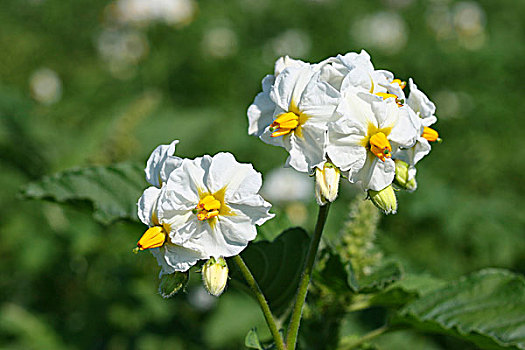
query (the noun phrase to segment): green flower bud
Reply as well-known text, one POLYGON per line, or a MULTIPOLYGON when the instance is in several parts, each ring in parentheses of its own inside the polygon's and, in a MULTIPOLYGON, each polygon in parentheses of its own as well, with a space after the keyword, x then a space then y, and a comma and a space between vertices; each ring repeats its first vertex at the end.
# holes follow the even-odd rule
POLYGON ((393 187, 390 185, 379 191, 375 191, 371 190, 368 191, 368 196, 375 206, 381 210, 386 214, 395 214, 397 211, 397 201, 393 187))
POLYGON ((224 290, 226 286, 228 278, 228 267, 226 262, 224 258, 220 257, 216 259, 212 256, 203 266, 202 271, 203 281, 206 288, 208 292, 212 295, 216 296, 220 296, 224 290))
POLYGON ((189 279, 189 271, 181 272, 177 271, 171 274, 166 274, 161 277, 161 281, 159 285, 159 292, 163 298, 169 298, 177 293, 186 286, 189 279))
POLYGON ((317 203, 321 206, 325 205, 329 202, 333 202, 337 198, 340 176, 340 170, 330 162, 325 162, 322 170, 318 168, 315 169, 316 183, 315 189, 316 199, 317 203))
POLYGON ((395 174, 394 183, 398 188, 406 190, 412 192, 417 188, 417 183, 415 179, 416 170, 414 166, 409 166, 406 162, 396 159, 395 162, 396 169, 395 170, 395 174))

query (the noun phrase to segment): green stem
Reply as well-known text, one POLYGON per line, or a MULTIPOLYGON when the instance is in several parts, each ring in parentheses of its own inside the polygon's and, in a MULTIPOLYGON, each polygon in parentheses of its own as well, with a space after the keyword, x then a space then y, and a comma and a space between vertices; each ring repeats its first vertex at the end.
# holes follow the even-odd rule
POLYGON ((342 339, 339 346, 338 346, 337 350, 350 350, 355 348, 361 345, 366 342, 371 340, 387 332, 388 331, 393 330, 387 325, 385 325, 368 333, 364 335, 358 339, 353 341, 342 339))
POLYGON ((312 237, 306 259, 301 278, 298 287, 295 303, 292 312, 287 334, 286 342, 288 350, 295 350, 297 340, 297 336, 301 320, 303 307, 305 302, 308 288, 315 260, 324 226, 328 214, 330 203, 329 203, 324 206, 320 206, 316 225, 313 237, 312 237))
POLYGON ((238 266, 245 279, 256 298, 260 306, 265 318, 278 350, 286 350, 283 339, 279 331, 272 313, 269 307, 268 303, 257 282, 254 278, 251 272, 248 267, 240 256, 238 255, 232 258, 238 266))

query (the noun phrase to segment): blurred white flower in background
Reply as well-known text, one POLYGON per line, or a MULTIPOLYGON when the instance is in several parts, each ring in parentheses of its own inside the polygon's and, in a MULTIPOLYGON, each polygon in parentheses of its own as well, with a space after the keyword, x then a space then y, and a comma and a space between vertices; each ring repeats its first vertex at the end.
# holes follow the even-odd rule
POLYGON ((430 27, 439 41, 456 40, 459 45, 470 50, 475 50, 479 49, 485 44, 486 38, 486 14, 482 7, 476 1, 461 1, 451 5, 447 2, 435 2, 429 9, 426 18, 428 26, 430 27))
POLYGON ((307 174, 298 172, 291 168, 276 168, 271 171, 264 177, 265 179, 261 192, 262 196, 269 201, 276 203, 300 201, 305 202, 310 201, 313 197, 313 192, 314 188, 311 180, 307 174))
POLYGON ((452 17, 450 13, 447 5, 441 4, 437 4, 431 6, 428 10, 426 17, 427 24, 431 29, 438 40, 443 40, 450 39, 454 35, 454 31, 452 23, 452 17))
POLYGON ((366 16, 354 23, 351 28, 351 36, 361 45, 378 49, 382 51, 386 54, 394 54, 403 49, 406 44, 408 35, 408 30, 405 21, 401 16, 394 12, 377 12, 377 13, 366 16))
POLYGON ((460 92, 449 90, 443 90, 436 93, 434 99, 436 103, 439 107, 439 113, 440 119, 450 119, 461 118, 470 112, 474 105, 472 97, 468 94, 464 92, 460 92))
POLYGON ((212 295, 208 293, 202 284, 189 288, 188 293, 188 300, 191 305, 201 311, 207 311, 214 307, 217 302, 217 298, 213 297, 212 295))
POLYGON ((225 27, 216 27, 210 29, 204 33, 204 36, 202 42, 202 49, 205 54, 211 56, 215 58, 224 58, 229 57, 236 54, 237 50, 238 42, 237 35, 234 31, 229 28, 225 27))
POLYGON ((274 169, 264 176, 264 183, 261 192, 262 196, 268 201, 277 203, 288 202, 308 202, 313 198, 314 190, 313 184, 310 178, 307 174, 298 172, 291 168, 278 168, 274 169))
POLYGON ((471 1, 467 1, 461 2, 455 4, 452 10, 453 16, 453 23, 461 45, 468 49, 475 50, 481 48, 485 41, 485 24, 486 26, 485 12, 477 2, 471 1))
POLYGON ((407 7, 413 3, 415 1, 413 0, 383 0, 383 4, 384 3, 388 6, 394 8, 403 8, 407 7))
POLYGON ((53 104, 59 101, 62 95, 62 81, 56 72, 48 68, 40 68, 32 73, 30 77, 29 82, 32 97, 40 103, 47 105, 53 104))
POLYGON ((302 57, 307 56, 311 48, 311 40, 308 34, 302 30, 294 29, 289 29, 273 39, 268 43, 269 49, 268 50, 272 60, 277 56, 289 55, 291 57, 302 57))
POLYGON ((128 78, 133 75, 135 65, 148 55, 149 48, 148 41, 144 34, 139 31, 129 29, 123 30, 118 29, 106 28, 100 34, 96 40, 96 44, 99 55, 108 65, 108 69, 115 77, 122 78, 128 78))
POLYGON ((147 25, 153 22, 162 22, 169 25, 182 25, 190 23, 193 19, 197 10, 196 2, 190 0, 118 0, 109 7, 117 22, 141 25, 147 25))
POLYGON ((296 171, 291 168, 275 168, 264 177, 265 181, 261 190, 261 194, 266 200, 270 201, 275 205, 280 205, 284 210, 292 225, 304 225, 308 218, 308 211, 305 204, 314 199, 314 184, 307 174, 296 171))

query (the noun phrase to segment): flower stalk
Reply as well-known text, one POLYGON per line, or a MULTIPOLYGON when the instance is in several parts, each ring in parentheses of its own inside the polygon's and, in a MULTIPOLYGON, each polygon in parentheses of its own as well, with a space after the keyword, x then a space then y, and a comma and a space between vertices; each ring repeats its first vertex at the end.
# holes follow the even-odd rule
POLYGON ((257 282, 248 267, 239 255, 233 257, 233 261, 236 263, 258 302, 264 315, 267 324, 269 328, 278 350, 287 350, 282 337, 279 331, 273 315, 269 307, 268 303, 257 282))
POLYGON ((305 302, 309 284, 311 277, 316 256, 319 246, 325 222, 329 212, 330 203, 325 204, 327 205, 320 206, 314 234, 311 240, 306 259, 301 278, 299 284, 295 301, 288 329, 286 340, 287 350, 295 350, 298 332, 302 315, 303 306, 305 302))

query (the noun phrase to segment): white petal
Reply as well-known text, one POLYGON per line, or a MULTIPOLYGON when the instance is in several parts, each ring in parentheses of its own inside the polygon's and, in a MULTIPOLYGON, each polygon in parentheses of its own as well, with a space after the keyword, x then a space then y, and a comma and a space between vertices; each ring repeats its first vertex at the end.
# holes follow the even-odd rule
POLYGON ((263 132, 265 128, 271 124, 273 119, 273 115, 276 105, 270 98, 270 90, 275 80, 274 75, 268 75, 262 80, 263 91, 257 95, 253 103, 249 107, 247 112, 249 123, 248 134, 253 135, 260 136, 263 132))
POLYGON ((374 100, 375 97, 370 94, 360 94, 361 97, 365 97, 365 96, 371 100, 371 107, 377 122, 377 126, 380 128, 395 127, 399 119, 399 108, 393 98, 389 98, 382 101, 378 100, 374 100))
POLYGON ((191 210, 199 203, 199 192, 206 192, 206 188, 203 180, 204 174, 204 170, 199 166, 202 158, 198 158, 194 160, 184 159, 181 166, 173 171, 165 185, 166 189, 159 206, 165 210, 191 210))
POLYGON ((172 158, 173 163, 169 166, 171 170, 180 158, 173 156, 175 152, 175 146, 178 144, 179 140, 174 140, 171 144, 167 145, 161 145, 156 148, 152 153, 149 158, 145 169, 146 179, 150 184, 157 187, 161 187, 162 183, 166 181, 169 174, 166 174, 167 171, 161 172, 167 159, 172 158))
POLYGON ((158 263, 161 267, 161 271, 160 276, 178 271, 188 271, 198 260, 210 258, 208 256, 197 251, 196 251, 179 246, 167 243, 162 247, 150 250, 157 260, 158 263))
POLYGON ((337 90, 340 91, 343 80, 346 75, 346 71, 341 71, 339 70, 331 64, 326 64, 328 65, 324 65, 320 71, 319 79, 329 84, 337 90))
POLYGON ((349 171, 353 172, 358 170, 364 165, 366 158, 366 149, 360 143, 366 135, 366 129, 359 123, 347 116, 340 118, 337 122, 329 123, 328 137, 328 141, 326 149, 327 154, 333 164, 343 171, 349 171))
POLYGON ((233 155, 229 153, 218 153, 213 158, 209 170, 206 174, 205 183, 212 194, 226 187, 225 200, 228 201, 236 196, 250 196, 256 194, 260 189, 262 185, 262 175, 255 170, 251 164, 244 164, 237 162, 233 155))
POLYGON ((352 119, 357 124, 361 125, 361 129, 365 131, 364 135, 365 137, 368 126, 371 123, 377 127, 378 123, 373 111, 372 107, 374 103, 376 104, 382 102, 376 98, 378 97, 368 93, 364 93, 358 89, 351 87, 353 88, 347 88, 343 93, 340 103, 337 108, 336 113, 344 117, 352 119))
POLYGON ((407 103, 415 112, 420 114, 420 117, 424 119, 427 118, 433 117, 436 109, 435 105, 429 99, 423 92, 418 89, 416 85, 410 77, 409 81, 409 85, 410 93, 408 97, 407 103))
POLYGON ((309 65, 305 65, 303 66, 291 66, 287 68, 278 75, 275 83, 270 93, 271 99, 281 108, 288 112, 292 103, 296 104, 300 101, 302 93, 310 80, 315 73, 315 70, 309 65))
POLYGON ((276 216, 268 211, 271 209, 271 204, 267 202, 259 195, 253 195, 251 196, 237 196, 234 198, 232 198, 228 205, 237 212, 241 212, 250 219, 253 225, 261 225, 268 220, 276 216))
POLYGON ((393 154, 393 158, 402 160, 410 165, 414 165, 430 152, 431 148, 430 144, 427 140, 420 136, 417 140, 416 144, 412 147, 408 149, 400 149, 393 154))
POLYGON ((325 161, 325 151, 326 135, 325 126, 319 127, 315 125, 305 123, 301 130, 301 138, 295 133, 291 137, 290 142, 291 144, 289 164, 295 169, 302 172, 310 172, 317 166, 325 161))
POLYGON ((219 216, 211 227, 208 222, 198 222, 191 220, 177 232, 172 241, 186 248, 205 253, 211 256, 220 256, 227 257, 236 255, 245 248, 249 239, 246 237, 255 237, 256 233, 255 226, 251 224, 250 219, 241 214, 237 220, 242 222, 242 224, 233 226, 229 224, 231 221, 230 217, 223 216, 219 216))
POLYGON ((333 115, 335 108, 338 104, 340 99, 340 93, 329 84, 320 80, 320 73, 316 73, 305 88, 299 101, 297 101, 299 110, 304 113, 312 117, 321 118, 327 120, 333 115))
POLYGON ((422 128, 420 119, 408 106, 404 106, 400 108, 396 106, 398 118, 392 130, 388 136, 388 139, 393 143, 392 147, 396 146, 401 147, 408 148, 413 146, 421 133, 421 128, 422 128))
POLYGON ((300 60, 293 59, 286 55, 286 56, 281 57, 275 62, 274 71, 275 76, 278 76, 282 71, 288 67, 296 66, 299 67, 303 66, 308 64, 300 60))
POLYGON ((193 215, 187 215, 187 221, 182 225, 176 227, 170 231, 170 239, 172 243, 192 249, 197 250, 203 252, 209 252, 204 245, 196 245, 191 242, 199 242, 199 241, 203 235, 210 235, 212 231, 211 227, 208 221, 199 221, 194 213, 193 215))
POLYGON ((384 162, 380 160, 369 151, 367 154, 367 159, 362 169, 353 176, 349 177, 350 182, 355 183, 360 183, 364 190, 371 189, 377 191, 381 190, 392 183, 395 175, 395 162, 391 159, 385 159, 384 162))
POLYGON ((153 186, 146 189, 143 194, 138 201, 137 205, 138 207, 138 215, 140 220, 146 225, 153 226, 157 223, 152 222, 152 217, 155 210, 157 201, 162 190, 153 186))

